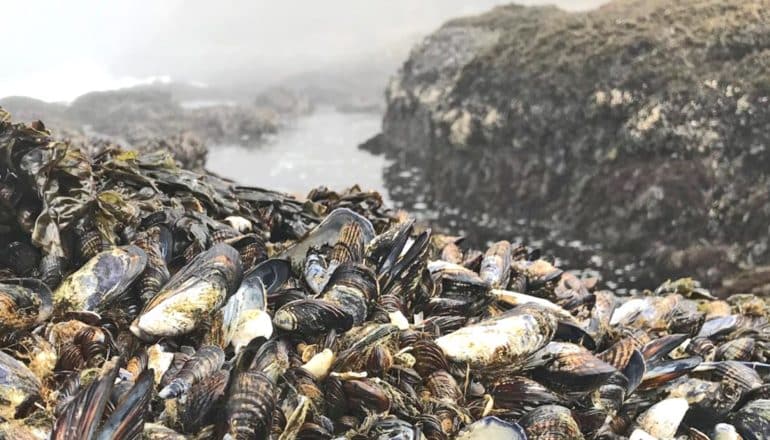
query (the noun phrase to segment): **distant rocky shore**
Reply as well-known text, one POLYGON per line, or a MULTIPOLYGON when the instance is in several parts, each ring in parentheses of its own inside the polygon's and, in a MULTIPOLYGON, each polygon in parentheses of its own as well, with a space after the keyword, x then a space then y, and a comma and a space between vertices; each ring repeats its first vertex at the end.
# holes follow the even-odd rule
POLYGON ((188 104, 179 100, 168 90, 155 86, 138 86, 125 89, 88 93, 77 98, 70 104, 50 103, 27 97, 9 97, 0 99, 0 106, 13 112, 22 121, 44 120, 56 129, 53 135, 94 151, 114 143, 142 151, 163 147, 169 149, 182 164, 189 168, 200 168, 204 165, 208 146, 222 143, 257 144, 267 136, 274 134, 292 118, 313 111, 309 100, 284 89, 272 89, 262 92, 250 104, 236 103, 207 103, 203 105, 188 104))
POLYGON ((439 210, 448 206, 491 217, 490 223, 515 229, 517 219, 529 218, 564 237, 598 244, 622 266, 634 263, 642 276, 675 276, 688 273, 727 291, 769 291, 768 271, 760 266, 770 264, 770 76, 770 1, 664 0, 618 0, 588 13, 568 13, 553 7, 503 6, 480 16, 452 20, 418 45, 386 90, 387 106, 382 133, 363 148, 387 153, 405 168, 417 169, 429 188, 425 202, 439 210))

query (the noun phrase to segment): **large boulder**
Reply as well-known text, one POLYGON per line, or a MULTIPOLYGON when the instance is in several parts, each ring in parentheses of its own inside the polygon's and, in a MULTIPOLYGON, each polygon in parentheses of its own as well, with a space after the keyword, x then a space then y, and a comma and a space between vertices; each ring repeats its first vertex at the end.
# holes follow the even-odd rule
POLYGON ((515 229, 517 218, 532 218, 561 237, 599 243, 607 254, 618 257, 619 264, 642 261, 642 271, 665 276, 692 272, 715 285, 727 274, 770 261, 770 107, 770 0, 617 0, 589 13, 568 13, 552 7, 529 8, 515 5, 499 7, 483 15, 450 21, 416 47, 386 91, 387 107, 382 134, 369 147, 389 152, 402 166, 417 169, 425 186, 430 188, 426 201, 438 207, 459 205, 469 213, 488 213, 491 224, 515 229))

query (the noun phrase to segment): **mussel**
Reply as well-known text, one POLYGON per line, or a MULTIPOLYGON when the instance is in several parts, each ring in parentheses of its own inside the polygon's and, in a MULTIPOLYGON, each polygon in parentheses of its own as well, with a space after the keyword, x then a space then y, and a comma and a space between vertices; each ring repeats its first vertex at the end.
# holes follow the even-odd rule
POLYGON ((53 298, 50 289, 42 282, 33 278, 27 279, 7 279, 0 281, 0 331, 24 330, 43 322, 51 316, 53 309, 53 298))
POLYGON ((522 364, 524 359, 547 344, 554 335, 557 325, 557 319, 548 311, 532 305, 525 305, 512 310, 503 315, 464 327, 435 340, 449 360, 470 365, 471 368, 490 371, 497 371, 508 368, 516 368, 522 364))
POLYGON ((212 315, 225 301, 228 295, 235 291, 240 283, 242 276, 240 257, 237 251, 227 244, 220 243, 199 254, 189 263, 172 277, 156 296, 147 303, 131 325, 131 331, 139 338, 147 340, 190 333, 212 315))
POLYGON ((143 271, 147 262, 147 256, 139 247, 132 245, 114 248, 97 254, 78 270, 68 276, 53 293, 53 300, 56 313, 62 313, 72 311, 91 311, 98 312, 106 310, 117 302, 128 290, 131 284, 143 271))
POLYGON ((0 352, 0 418, 7 419, 11 419, 25 416, 32 408, 34 404, 41 396, 41 382, 33 372, 25 365, 11 356, 1 351, 0 352))

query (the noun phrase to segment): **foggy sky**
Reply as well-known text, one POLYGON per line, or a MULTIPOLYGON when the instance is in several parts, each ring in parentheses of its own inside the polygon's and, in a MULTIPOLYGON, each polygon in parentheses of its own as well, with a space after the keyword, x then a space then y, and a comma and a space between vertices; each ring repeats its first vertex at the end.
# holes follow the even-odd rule
MULTIPOLYGON (((26 95, 48 100, 70 100, 83 92, 128 86, 149 77, 162 77, 213 84, 244 80, 267 82, 283 76, 345 63, 349 60, 369 59, 376 64, 376 54, 394 50, 405 53, 411 43, 435 29, 450 18, 483 12, 498 4, 509 3, 501 0, 234 0, 225 2, 168 0, 160 1, 41 0, 32 2, 9 2, 3 6, 0 28, 5 41, 0 72, 0 96, 26 95)), ((566 9, 585 9, 602 4, 603 0, 519 0, 523 4, 555 4, 566 9)))

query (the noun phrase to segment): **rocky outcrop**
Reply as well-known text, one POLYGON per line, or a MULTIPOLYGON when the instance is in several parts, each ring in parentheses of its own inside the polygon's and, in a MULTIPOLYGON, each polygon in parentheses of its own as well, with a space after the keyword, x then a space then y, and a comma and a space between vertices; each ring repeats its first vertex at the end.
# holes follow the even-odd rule
POLYGON ((754 0, 617 0, 597 10, 584 13, 569 13, 553 8, 500 7, 482 16, 452 20, 416 47, 386 91, 387 107, 382 134, 367 146, 390 153, 403 167, 417 168, 429 189, 428 204, 490 215, 490 223, 515 228, 517 218, 529 217, 564 238, 599 243, 620 265, 641 260, 640 272, 662 276, 691 272, 716 285, 727 275, 770 261, 770 111, 768 99, 770 92, 770 2, 754 0))
POLYGON ((127 145, 140 144, 159 138, 167 138, 170 134, 174 136, 197 137, 199 141, 210 145, 233 142, 250 144, 259 141, 265 136, 275 133, 282 123, 280 112, 268 106, 248 105, 231 103, 188 108, 184 107, 168 88, 149 86, 138 86, 133 88, 88 93, 77 98, 69 105, 48 103, 25 97, 13 97, 0 99, 0 105, 19 115, 21 120, 30 121, 40 119, 54 122, 59 131, 73 132, 87 135, 114 138, 127 145))

